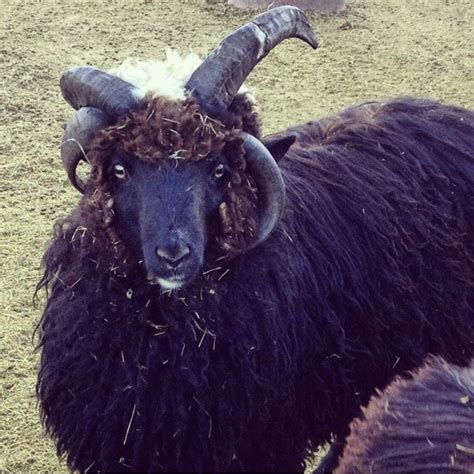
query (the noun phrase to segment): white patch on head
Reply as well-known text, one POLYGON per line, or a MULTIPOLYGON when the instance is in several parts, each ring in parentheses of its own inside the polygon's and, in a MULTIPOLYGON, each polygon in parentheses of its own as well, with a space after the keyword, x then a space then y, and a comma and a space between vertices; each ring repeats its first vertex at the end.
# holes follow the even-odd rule
POLYGON ((182 281, 178 280, 168 280, 160 278, 157 278, 157 281, 162 288, 166 290, 169 290, 178 289, 183 286, 183 285, 182 281))
MULTIPOLYGON (((108 71, 109 72, 132 84, 137 88, 134 93, 138 99, 142 99, 145 95, 150 94, 153 98, 159 96, 168 98, 172 100, 184 100, 186 97, 185 86, 193 73, 202 62, 198 55, 194 53, 190 53, 185 56, 181 56, 176 50, 168 49, 164 60, 145 60, 131 57, 126 59, 121 65, 108 71)), ((244 85, 239 89, 239 93, 246 93, 250 100, 255 101, 253 94, 244 85)))
POLYGON ((186 56, 181 56, 178 52, 168 49, 164 60, 144 60, 137 58, 128 58, 119 66, 109 72, 136 86, 142 97, 149 93, 154 97, 160 96, 175 100, 183 100, 185 97, 185 86, 192 74, 202 62, 200 58, 195 54, 191 53, 186 56))

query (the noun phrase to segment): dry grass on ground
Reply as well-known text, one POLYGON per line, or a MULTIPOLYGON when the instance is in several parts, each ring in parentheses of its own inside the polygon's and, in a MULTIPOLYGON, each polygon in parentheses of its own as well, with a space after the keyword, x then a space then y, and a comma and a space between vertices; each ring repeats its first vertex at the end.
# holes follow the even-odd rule
MULTIPOLYGON (((87 63, 107 69, 129 56, 162 57, 167 45, 186 53, 190 47, 203 56, 227 33, 249 19, 254 14, 234 10, 222 4, 205 7, 197 2, 173 0, 72 0, 60 2, 49 0, 3 0, 1 8, 1 64, 0 189, 0 471, 64 471, 65 467, 57 461, 52 443, 42 435, 35 398, 35 373, 38 355, 33 352, 32 332, 41 310, 32 308, 32 295, 39 276, 40 260, 54 220, 68 211, 79 197, 69 185, 60 164, 58 147, 64 122, 71 113, 60 97, 58 78, 66 67, 87 63)), ((315 52, 298 41, 289 41, 277 48, 251 75, 248 83, 256 88, 267 132, 328 113, 355 102, 403 94, 427 96, 464 106, 473 106, 473 2, 468 0, 346 0, 347 10, 334 16, 313 14, 311 20, 321 40, 321 48, 315 52)))

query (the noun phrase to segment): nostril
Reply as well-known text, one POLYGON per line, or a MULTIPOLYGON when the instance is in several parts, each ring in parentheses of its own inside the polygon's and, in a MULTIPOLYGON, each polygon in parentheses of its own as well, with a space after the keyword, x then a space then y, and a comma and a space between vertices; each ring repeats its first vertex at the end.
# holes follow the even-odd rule
POLYGON ((179 246, 172 246, 166 247, 164 246, 156 248, 156 253, 158 257, 164 260, 171 266, 176 266, 184 260, 190 253, 190 249, 188 245, 183 245, 179 246))

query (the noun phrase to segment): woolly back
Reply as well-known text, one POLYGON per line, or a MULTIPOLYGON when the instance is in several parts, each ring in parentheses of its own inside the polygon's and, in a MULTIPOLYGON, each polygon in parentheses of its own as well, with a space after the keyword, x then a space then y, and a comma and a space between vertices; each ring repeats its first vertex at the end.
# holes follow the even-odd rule
MULTIPOLYGON (((351 316, 346 322, 356 340, 361 338, 377 352, 379 346, 386 347, 385 337, 399 348, 398 357, 403 365, 407 351, 416 351, 416 339, 422 358, 423 346, 428 343, 432 352, 445 351, 458 353, 457 362, 465 361, 468 351, 458 342, 459 332, 474 349, 474 322, 472 309, 474 304, 474 196, 472 192, 474 180, 474 114, 470 111, 420 99, 400 98, 384 103, 374 103, 350 108, 337 115, 290 130, 298 134, 298 141, 282 163, 287 179, 288 206, 292 208, 285 229, 312 262, 322 280, 310 284, 320 286, 338 313, 339 322, 347 310, 351 316), (383 336, 385 324, 396 328, 401 338, 383 336), (458 328, 452 325, 452 312, 462 316, 462 325, 458 328), (290 216, 302 214, 304 218, 294 219, 290 216)), ((369 358, 360 364, 375 364, 369 358)), ((387 361, 389 367, 397 361, 387 361)))
POLYGON ((418 370, 411 373, 411 378, 397 377, 386 390, 373 397, 367 407, 363 409, 363 417, 351 423, 351 433, 349 437, 336 474, 363 473, 370 472, 387 474, 405 472, 432 473, 439 472, 458 472, 471 473, 474 469, 474 365, 464 368, 448 364, 441 358, 432 357, 418 370))

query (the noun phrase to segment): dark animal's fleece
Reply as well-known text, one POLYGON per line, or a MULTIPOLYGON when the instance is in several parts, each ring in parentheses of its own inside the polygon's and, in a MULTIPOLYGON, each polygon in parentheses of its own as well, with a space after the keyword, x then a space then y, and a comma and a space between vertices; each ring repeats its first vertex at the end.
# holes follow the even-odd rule
POLYGON ((393 474, 402 472, 419 473, 450 473, 459 472, 470 474, 474 472, 474 361, 468 368, 461 368, 448 364, 441 358, 430 358, 424 366, 412 374, 410 379, 399 377, 382 392, 372 398, 367 408, 363 409, 363 418, 355 420, 351 423, 351 432, 338 468, 335 474, 364 474, 368 473, 393 474))
MULTIPOLYGON (((113 215, 104 220, 107 184, 98 180, 96 189, 90 186, 73 214, 56 226, 55 236, 45 256, 45 275, 40 285, 49 288, 49 298, 40 325, 41 363, 38 388, 44 422, 71 468, 82 470, 195 470, 301 471, 307 450, 330 440, 332 435, 345 438, 349 423, 376 388, 384 387, 394 375, 419 366, 428 353, 440 354, 451 362, 462 364, 474 356, 474 156, 474 117, 471 111, 406 97, 392 102, 368 104, 346 110, 341 115, 291 129, 298 140, 280 163, 287 190, 286 209, 277 230, 260 247, 220 262, 221 270, 198 277, 193 284, 177 292, 161 294, 148 284, 141 264, 131 260, 118 272, 114 255, 120 229, 114 229, 113 215), (96 195, 103 195, 101 204, 90 205, 96 195)), ((217 265, 207 259, 207 269, 217 265)))

